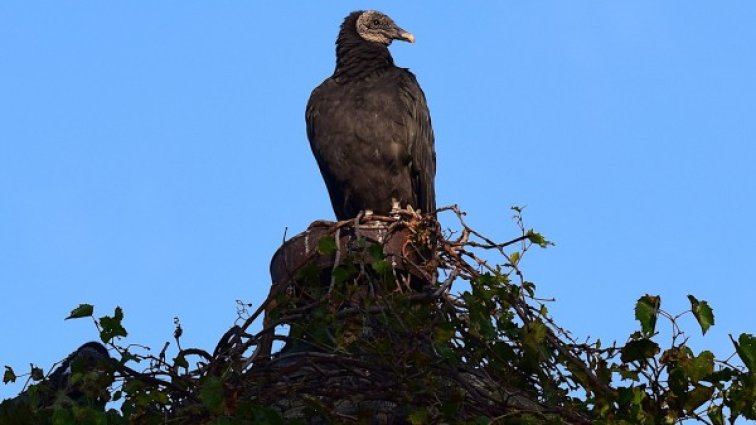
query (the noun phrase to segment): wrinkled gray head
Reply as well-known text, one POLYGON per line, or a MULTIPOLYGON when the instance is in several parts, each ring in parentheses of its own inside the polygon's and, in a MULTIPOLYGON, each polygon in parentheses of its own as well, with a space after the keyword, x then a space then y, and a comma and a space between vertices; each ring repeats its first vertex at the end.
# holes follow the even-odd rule
POLYGON ((414 43, 415 37, 410 33, 401 28, 388 16, 380 12, 372 10, 368 10, 361 13, 356 22, 356 30, 360 37, 367 41, 386 45, 390 45, 393 40, 402 40, 414 43))

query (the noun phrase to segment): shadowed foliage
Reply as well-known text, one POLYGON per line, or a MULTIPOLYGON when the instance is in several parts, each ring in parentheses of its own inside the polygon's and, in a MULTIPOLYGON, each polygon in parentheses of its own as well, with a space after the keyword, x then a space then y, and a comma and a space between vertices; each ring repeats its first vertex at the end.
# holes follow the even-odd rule
MULTIPOLYGON (((158 354, 144 354, 141 347, 118 343, 125 335, 122 311, 95 319, 93 306, 83 304, 72 311, 70 319, 92 318, 114 358, 103 362, 72 362, 62 386, 60 367, 47 378, 34 366, 26 378, 35 383, 18 397, 0 404, 0 424, 302 424, 348 423, 427 424, 659 424, 689 420, 718 425, 739 418, 756 419, 756 338, 746 333, 734 339, 735 355, 719 361, 710 351, 693 352, 677 322, 681 316, 664 312, 659 296, 643 295, 636 304, 635 314, 640 326, 622 345, 603 346, 600 341, 577 342, 548 315, 548 301, 535 296, 535 284, 526 280, 519 265, 531 247, 552 245, 542 235, 523 226, 520 208, 513 209, 519 234, 509 242, 494 242, 466 224, 463 212, 454 207, 439 210, 457 219, 455 229, 442 229, 433 216, 403 211, 392 217, 375 216, 358 221, 316 222, 305 232, 286 242, 275 255, 271 267, 273 281, 270 296, 253 312, 240 301, 238 322, 222 336, 214 351, 180 347, 181 327, 177 319, 174 350, 167 343, 158 354), (658 319, 671 321, 674 331, 664 349, 656 329, 658 319), (120 409, 105 408, 106 400, 118 401, 120 409)), ((713 311, 706 301, 689 296, 692 315, 705 333, 714 323, 713 311)), ((5 382, 20 378, 6 365, 5 382)))

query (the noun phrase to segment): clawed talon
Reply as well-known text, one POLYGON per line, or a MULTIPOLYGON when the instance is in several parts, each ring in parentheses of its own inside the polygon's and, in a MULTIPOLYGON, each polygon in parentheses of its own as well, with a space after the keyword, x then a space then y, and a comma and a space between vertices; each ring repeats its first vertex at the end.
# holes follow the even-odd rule
POLYGON ((391 204, 390 216, 399 218, 398 217, 398 215, 401 209, 400 204, 398 200, 392 197, 391 204))

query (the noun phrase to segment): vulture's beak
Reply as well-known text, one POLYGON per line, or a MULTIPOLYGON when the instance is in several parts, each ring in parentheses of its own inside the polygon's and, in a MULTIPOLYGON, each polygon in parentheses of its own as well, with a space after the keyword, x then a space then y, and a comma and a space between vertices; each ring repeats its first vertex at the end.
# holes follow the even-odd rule
POLYGON ((406 41, 412 43, 416 42, 415 41, 415 36, 412 34, 398 27, 396 27, 396 34, 394 38, 400 40, 406 41))
POLYGON ((412 34, 408 32, 401 32, 400 35, 401 39, 407 41, 411 43, 414 43, 415 41, 415 36, 412 34))

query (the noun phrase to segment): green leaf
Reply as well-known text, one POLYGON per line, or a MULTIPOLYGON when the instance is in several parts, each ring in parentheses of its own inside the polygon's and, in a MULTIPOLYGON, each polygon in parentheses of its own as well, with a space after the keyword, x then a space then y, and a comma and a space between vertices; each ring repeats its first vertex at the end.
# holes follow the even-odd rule
POLYGON ((721 383, 728 382, 734 377, 735 371, 729 367, 725 367, 703 378, 704 381, 709 382, 721 388, 721 383))
POLYGON ((65 320, 86 317, 92 317, 94 309, 93 305, 89 304, 80 304, 79 306, 72 310, 68 317, 65 318, 65 320))
POLYGON ((683 366, 685 371, 692 383, 697 383, 705 377, 713 373, 714 363, 714 356, 712 352, 708 351, 704 351, 697 356, 693 358, 683 366))
POLYGON ((633 405, 640 406, 643 401, 646 397, 645 392, 641 388, 635 387, 621 387, 617 389, 618 397, 618 402, 622 405, 633 405))
POLYGON ((128 351, 124 351, 121 355, 120 364, 125 364, 131 361, 135 362, 136 363, 140 363, 142 359, 140 357, 133 354, 128 351))
POLYGON ((332 275, 336 283, 339 284, 346 281, 354 274, 354 267, 347 264, 343 264, 336 267, 332 270, 332 275))
POLYGON ((391 265, 388 261, 384 260, 376 260, 371 264, 371 268, 381 275, 385 275, 391 272, 392 268, 391 269, 391 265))
POLYGON ((473 287, 473 289, 477 295, 469 295, 465 297, 469 307, 470 333, 484 339, 491 339, 495 337, 495 329, 493 325, 485 303, 480 300, 481 295, 477 294, 479 288, 473 287))
MULTIPOLYGON (((260 425, 283 425, 284 421, 281 417, 275 410, 257 405, 249 401, 242 400, 238 400, 232 420, 233 425, 251 424, 260 425)), ((304 423, 297 420, 290 420, 285 423, 287 424, 296 425, 304 423)))
POLYGON ((493 346, 494 352, 498 358, 505 362, 510 362, 517 358, 516 352, 506 342, 500 341, 496 341, 493 346))
POLYGON ((383 260, 385 257, 384 250, 383 252, 383 248, 384 247, 379 244, 372 244, 367 247, 368 252, 375 261, 383 260))
POLYGON ((548 349, 545 342, 548 330, 546 326, 541 321, 534 321, 529 323, 521 329, 523 346, 525 353, 524 359, 529 367, 537 368, 538 362, 545 360, 548 355, 548 349))
POLYGON ((685 398, 689 386, 689 382, 684 370, 678 366, 676 367, 672 367, 669 369, 667 381, 670 390, 669 392, 676 398, 685 398))
POLYGON ((77 422, 73 416, 70 409, 59 407, 54 410, 52 417, 52 425, 77 425, 77 422))
POLYGON ((710 400, 714 392, 714 388, 701 386, 696 386, 693 390, 689 392, 686 400, 683 407, 686 412, 690 414, 694 412, 695 410, 706 402, 710 400))
POLYGON ((211 376, 206 379, 200 390, 200 399, 206 408, 214 415, 219 415, 223 413, 224 407, 224 393, 223 382, 220 377, 211 376))
POLYGON ((320 270, 313 262, 309 262, 299 269, 299 270, 296 274, 296 279, 302 281, 310 286, 313 286, 313 284, 320 282, 320 270))
POLYGON ((643 335, 649 336, 654 334, 661 301, 659 296, 653 296, 647 294, 638 299, 635 308, 635 318, 640 322, 643 335))
POLYGON ((646 338, 628 342, 621 350, 621 362, 628 363, 633 361, 637 361, 653 357, 660 351, 658 344, 646 338))
POLYGON ((621 377, 624 379, 635 381, 639 381, 639 372, 635 370, 631 370, 621 369, 619 371, 621 377))
POLYGON ((532 229, 527 231, 526 236, 530 242, 537 245, 542 248, 546 248, 551 245, 553 247, 554 243, 545 239, 543 235, 537 232, 532 229))
POLYGON ((711 405, 708 409, 707 414, 713 425, 724 425, 724 416, 722 410, 722 405, 711 405))
POLYGON ((317 249, 320 254, 328 256, 333 254, 337 251, 337 247, 336 242, 334 237, 329 236, 325 236, 319 239, 317 249))
POLYGON ((30 375, 32 380, 36 381, 40 381, 44 379, 44 373, 42 369, 38 367, 32 365, 31 368, 31 373, 30 375))
POLYGON ((3 382, 4 384, 13 383, 17 380, 17 376, 11 367, 6 365, 3 377, 3 382))
POLYGON ((434 328, 433 332, 434 336, 434 341, 437 343, 446 343, 450 341, 453 337, 455 333, 455 329, 452 324, 447 322, 440 325, 434 328))
POLYGON ((714 323, 714 318, 713 311, 706 301, 701 301, 697 300, 694 296, 688 294, 688 298, 691 303, 691 307, 692 311, 702 330, 702 333, 705 335, 708 330, 714 323))
POLYGON ((105 343, 109 343, 113 339, 117 337, 124 337, 128 335, 126 330, 121 323, 124 316, 122 309, 120 307, 116 307, 113 317, 108 316, 104 316, 99 319, 99 323, 101 328, 100 335, 101 340, 105 343))
POLYGON ((429 419, 429 414, 427 410, 423 409, 419 409, 409 413, 408 418, 409 422, 413 425, 420 425, 428 423, 429 419))
POLYGON ((756 337, 750 334, 743 333, 739 336, 737 344, 733 340, 737 353, 743 362, 747 367, 751 373, 756 373, 756 337))
POLYGON ((459 409, 459 405, 456 403, 450 402, 446 402, 439 405, 439 410, 445 419, 457 419, 459 409))
POLYGON ((174 365, 178 367, 188 368, 189 364, 184 355, 180 355, 175 358, 174 359, 174 365))

